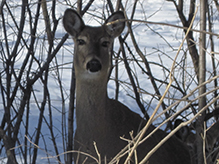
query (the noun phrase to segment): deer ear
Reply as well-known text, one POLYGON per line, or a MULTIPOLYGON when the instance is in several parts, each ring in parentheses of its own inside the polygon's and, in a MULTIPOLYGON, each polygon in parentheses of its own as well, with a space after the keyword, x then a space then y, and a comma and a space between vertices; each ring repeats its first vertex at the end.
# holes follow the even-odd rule
POLYGON ((65 29, 68 33, 74 37, 78 35, 78 33, 82 30, 85 25, 81 17, 75 10, 71 9, 67 9, 64 14, 63 19, 63 24, 65 29))
POLYGON ((115 38, 115 37, 119 36, 122 32, 125 26, 124 18, 125 20, 124 13, 122 11, 118 11, 114 13, 105 21, 104 27, 105 25, 105 29, 109 35, 115 38))

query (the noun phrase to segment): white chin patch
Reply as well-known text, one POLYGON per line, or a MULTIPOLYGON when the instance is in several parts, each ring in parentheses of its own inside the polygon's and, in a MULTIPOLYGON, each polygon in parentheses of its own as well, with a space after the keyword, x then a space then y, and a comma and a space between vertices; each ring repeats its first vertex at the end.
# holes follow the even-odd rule
POLYGON ((98 75, 100 72, 101 71, 91 72, 89 69, 88 72, 90 75, 98 75))
POLYGON ((87 70, 83 77, 87 79, 95 79, 99 77, 100 73, 100 71, 94 72, 90 72, 92 71, 87 70))

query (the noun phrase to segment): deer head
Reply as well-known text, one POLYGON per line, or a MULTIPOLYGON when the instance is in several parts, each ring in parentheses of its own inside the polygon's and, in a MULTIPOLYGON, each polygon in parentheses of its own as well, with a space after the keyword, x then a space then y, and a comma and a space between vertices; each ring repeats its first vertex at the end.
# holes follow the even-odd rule
POLYGON ((112 45, 114 38, 121 34, 122 30, 123 31, 125 24, 124 20, 122 23, 121 19, 124 19, 124 14, 120 11, 116 12, 109 17, 105 22, 103 26, 98 27, 94 27, 86 26, 84 22, 75 10, 67 9, 64 14, 63 23, 66 31, 71 35, 73 39, 75 44, 74 55, 74 65, 75 69, 76 77, 82 79, 91 79, 102 80, 106 83, 109 74, 111 69, 111 53, 112 45))

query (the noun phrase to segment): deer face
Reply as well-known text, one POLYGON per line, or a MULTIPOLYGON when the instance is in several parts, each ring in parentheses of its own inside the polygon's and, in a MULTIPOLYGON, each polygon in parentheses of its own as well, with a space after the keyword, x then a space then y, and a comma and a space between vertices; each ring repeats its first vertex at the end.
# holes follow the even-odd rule
POLYGON ((80 33, 78 36, 74 38, 75 46, 74 64, 76 73, 78 76, 82 76, 86 78, 96 78, 96 76, 101 76, 99 75, 108 76, 105 74, 108 74, 110 70, 111 66, 111 50, 113 39, 113 38, 106 33, 103 27, 90 27, 86 26, 80 33), (88 31, 92 31, 92 33, 90 32, 88 31))
POLYGON ((64 26, 66 30, 73 38, 75 44, 74 49, 74 64, 76 76, 77 78, 92 79, 100 79, 98 78, 104 79, 108 78, 109 73, 111 68, 111 55, 112 45, 114 38, 121 34, 124 28, 125 23, 117 20, 124 19, 124 16, 122 12, 117 12, 112 15, 106 20, 105 24, 99 27, 93 27, 85 25, 82 19, 77 13, 77 12, 71 9, 67 9, 64 15, 63 22, 64 26))

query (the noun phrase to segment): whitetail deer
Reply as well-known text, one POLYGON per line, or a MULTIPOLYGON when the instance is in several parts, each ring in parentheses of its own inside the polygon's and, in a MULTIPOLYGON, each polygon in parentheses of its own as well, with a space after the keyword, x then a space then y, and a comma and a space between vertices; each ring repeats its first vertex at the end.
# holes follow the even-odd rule
MULTIPOLYGON (((127 143, 119 137, 131 138, 129 132, 133 131, 135 136, 142 120, 142 119, 139 115, 133 112, 127 107, 119 102, 108 98, 107 91, 107 85, 111 68, 111 55, 112 45, 114 38, 121 34, 125 26, 125 22, 120 20, 124 19, 124 14, 120 11, 114 13, 106 20, 104 25, 97 27, 86 26, 77 12, 71 9, 66 9, 63 19, 64 29, 73 37, 74 43, 74 63, 76 82, 76 119, 77 127, 74 142, 74 149, 79 151, 88 153, 97 158, 96 152, 94 146, 94 141, 96 142, 96 146, 101 156, 101 160, 106 159, 108 161, 117 154, 120 150, 126 146, 127 143)), ((149 164, 190 164, 190 156, 189 152, 184 144, 176 138, 172 137, 151 156, 149 160, 149 164)), ((166 134, 163 130, 158 130, 155 134, 138 147, 137 151, 139 160, 143 158, 166 134)), ((95 163, 95 161, 89 157, 81 154, 75 156, 75 163, 81 164, 87 158, 86 163, 95 163)), ((148 131, 149 134, 155 127, 151 126, 148 131)), ((124 157, 119 163, 124 163, 124 157)))

